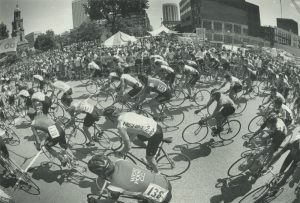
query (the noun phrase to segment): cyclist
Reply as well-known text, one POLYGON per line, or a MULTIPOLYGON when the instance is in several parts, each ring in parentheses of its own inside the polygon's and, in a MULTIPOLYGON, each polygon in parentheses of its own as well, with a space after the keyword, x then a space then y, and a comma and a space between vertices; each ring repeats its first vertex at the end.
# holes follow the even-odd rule
POLYGON ((95 79, 98 78, 102 77, 102 71, 100 67, 92 60, 88 65, 88 69, 94 70, 95 71, 91 74, 91 78, 95 79))
POLYGON ((234 97, 238 92, 242 91, 242 83, 240 79, 239 81, 239 79, 235 77, 230 75, 231 74, 225 74, 225 76, 224 76, 226 81, 221 85, 219 89, 223 88, 227 83, 230 83, 230 87, 228 91, 227 91, 224 93, 229 93, 229 97, 234 101, 235 101, 234 97))
MULTIPOLYGON (((135 197, 153 201, 156 202, 168 203, 172 198, 172 188, 170 183, 165 176, 158 174, 153 173, 138 166, 126 160, 120 159, 113 163, 107 156, 101 155, 94 155, 91 160, 88 161, 88 167, 91 172, 96 174, 99 177, 109 181, 110 183, 107 188, 110 194, 110 197, 114 202, 117 201, 120 195, 124 195, 135 196, 135 197)), ((98 201, 95 198, 91 197, 88 200, 89 203, 101 203, 98 201)))
POLYGON ((287 127, 291 124, 293 123, 294 119, 293 114, 289 107, 282 103, 282 99, 277 99, 279 98, 275 99, 274 104, 274 108, 275 112, 279 115, 277 116, 282 119, 287 127))
POLYGON ((272 87, 271 90, 270 95, 266 101, 258 107, 260 107, 260 108, 265 106, 265 105, 270 103, 270 104, 274 105, 274 101, 277 99, 281 99, 283 104, 285 104, 285 99, 278 91, 277 93, 277 89, 276 87, 272 87))
POLYGON ((124 72, 124 74, 122 70, 118 69, 117 72, 117 74, 121 82, 118 88, 116 89, 120 89, 118 93, 119 99, 116 99, 115 103, 119 102, 120 99, 121 99, 125 102, 129 100, 130 98, 134 98, 143 88, 142 84, 135 78, 129 74, 128 75, 129 69, 125 69, 124 72), (131 91, 130 89, 126 94, 125 91, 127 85, 131 87, 131 91))
POLYGON ((139 100, 137 104, 137 105, 142 103, 150 93, 155 93, 158 95, 157 96, 150 100, 145 103, 149 104, 151 110, 154 114, 154 118, 157 118, 157 116, 159 109, 159 105, 170 100, 172 96, 171 92, 167 85, 165 83, 158 79, 143 75, 139 74, 138 77, 139 81, 143 84, 144 88, 143 89, 139 94, 139 100))
POLYGON ((148 163, 154 171, 154 172, 158 172, 155 159, 155 155, 161 142, 163 138, 163 134, 161 126, 157 124, 157 122, 150 118, 137 114, 133 112, 128 112, 120 114, 118 108, 117 110, 115 106, 111 106, 104 109, 103 115, 110 120, 116 125, 119 132, 123 140, 124 146, 121 153, 125 154, 131 149, 131 145, 130 140, 138 138, 139 141, 148 141, 146 148, 146 159, 148 163))
POLYGON ((50 154, 59 159, 62 165, 62 166, 66 166, 66 161, 64 157, 60 156, 58 152, 55 151, 52 147, 56 145, 58 142, 62 149, 64 149, 63 153, 68 147, 66 141, 65 133, 64 130, 60 124, 55 122, 48 116, 43 113, 39 113, 35 110, 31 108, 28 112, 28 115, 32 122, 31 125, 31 129, 36 142, 35 145, 38 151, 41 149, 40 144, 41 144, 40 139, 37 132, 39 130, 45 133, 47 133, 47 137, 45 141, 45 148, 50 154))
POLYGON ((215 100, 217 103, 216 107, 213 113, 209 116, 199 121, 199 124, 202 125, 208 120, 214 118, 216 119, 216 128, 212 128, 213 134, 211 135, 216 136, 221 132, 223 131, 222 126, 227 117, 235 113, 236 108, 234 102, 228 96, 221 93, 215 89, 214 88, 211 92, 211 98, 206 105, 205 105, 200 109, 195 111, 194 113, 197 114, 204 109, 209 107, 215 100))
POLYGON ((172 90, 175 79, 176 74, 175 73, 174 69, 169 66, 165 65, 162 64, 158 62, 158 60, 155 61, 156 69, 155 68, 156 72, 154 75, 155 76, 159 74, 161 79, 162 77, 161 73, 166 73, 165 79, 168 83, 170 88, 171 88, 172 90))
MULTIPOLYGON (((66 95, 62 97, 62 104, 66 107, 66 111, 70 114, 71 118, 67 126, 68 127, 74 124, 75 123, 75 119, 77 115, 82 113, 86 114, 83 124, 83 129, 85 136, 88 138, 89 142, 85 144, 88 146, 95 146, 94 140, 97 140, 97 138, 92 138, 92 136, 89 130, 90 127, 93 126, 96 121, 99 121, 99 117, 101 116, 101 111, 94 105, 88 102, 88 98, 87 100, 79 101, 73 101, 73 100, 71 96, 66 94, 66 95)), ((100 127, 96 125, 97 130, 102 131, 100 127)))
POLYGON ((246 83, 246 90, 244 94, 246 95, 251 92, 253 91, 253 83, 257 78, 257 71, 255 71, 252 69, 250 69, 254 67, 253 66, 251 63, 246 64, 248 65, 244 65, 244 69, 245 69, 247 75, 245 81, 244 79, 243 83, 246 83))
POLYGON ((283 186, 290 177, 291 176, 292 176, 292 180, 288 183, 291 188, 293 187, 295 183, 299 182, 300 178, 300 135, 297 135, 291 139, 291 141, 286 144, 272 159, 266 166, 265 168, 267 169, 272 165, 284 154, 288 151, 290 151, 286 158, 285 159, 280 169, 279 176, 280 174, 280 176, 284 174, 284 177, 277 183, 275 189, 274 187, 274 191, 275 195, 279 188, 283 186), (289 167, 287 171, 285 170, 289 167))
POLYGON ((48 114, 52 104, 52 98, 53 94, 52 92, 51 97, 45 95, 44 93, 40 92, 36 92, 35 94, 34 92, 31 98, 33 105, 36 109, 41 107, 42 109, 43 114, 48 114))
POLYGON ((194 68, 190 66, 186 65, 185 65, 183 61, 181 61, 180 60, 179 65, 182 70, 181 70, 183 75, 182 76, 180 81, 184 81, 185 79, 185 85, 188 91, 188 94, 187 99, 193 98, 192 97, 192 92, 196 83, 200 78, 200 75, 198 71, 194 68))
POLYGON ((278 91, 285 97, 283 98, 287 99, 289 92, 290 86, 284 74, 280 73, 279 75, 279 79, 277 83, 278 88, 279 86, 278 91))

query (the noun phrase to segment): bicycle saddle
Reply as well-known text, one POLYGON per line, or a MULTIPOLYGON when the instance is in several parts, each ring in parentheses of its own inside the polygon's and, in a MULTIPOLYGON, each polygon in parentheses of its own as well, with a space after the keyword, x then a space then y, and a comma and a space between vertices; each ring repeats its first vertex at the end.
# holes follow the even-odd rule
POLYGON ((172 143, 172 139, 174 138, 171 137, 166 137, 168 138, 163 138, 162 142, 170 144, 168 143, 172 143))

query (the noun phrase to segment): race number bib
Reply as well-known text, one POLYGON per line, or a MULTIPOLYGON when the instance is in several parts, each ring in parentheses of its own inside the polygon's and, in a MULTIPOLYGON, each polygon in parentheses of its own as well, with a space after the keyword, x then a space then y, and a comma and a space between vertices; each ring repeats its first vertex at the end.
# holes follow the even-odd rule
POLYGON ((166 197, 166 195, 167 195, 169 191, 163 188, 158 185, 151 183, 150 183, 148 187, 144 193, 142 194, 146 197, 152 200, 159 202, 163 202, 166 197))
POLYGON ((54 125, 50 126, 48 128, 49 133, 51 137, 52 138, 56 138, 60 136, 60 135, 56 126, 54 125))
POLYGON ((94 106, 86 102, 83 102, 81 105, 81 110, 87 113, 91 114, 93 112, 94 106))
POLYGON ((163 85, 159 85, 157 88, 159 91, 163 93, 164 92, 167 90, 167 87, 163 85))

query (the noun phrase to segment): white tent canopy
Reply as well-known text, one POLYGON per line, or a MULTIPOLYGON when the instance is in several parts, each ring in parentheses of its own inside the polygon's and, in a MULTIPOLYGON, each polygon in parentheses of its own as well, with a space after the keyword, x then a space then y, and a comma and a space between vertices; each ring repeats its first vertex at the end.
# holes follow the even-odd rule
POLYGON ((118 32, 109 38, 104 42, 104 45, 107 47, 120 46, 124 45, 128 45, 128 42, 135 42, 138 40, 133 36, 131 36, 120 31, 118 32))
POLYGON ((157 36, 162 33, 164 32, 165 33, 178 33, 175 31, 173 31, 169 29, 163 25, 161 25, 161 27, 153 31, 149 32, 152 36, 157 36))

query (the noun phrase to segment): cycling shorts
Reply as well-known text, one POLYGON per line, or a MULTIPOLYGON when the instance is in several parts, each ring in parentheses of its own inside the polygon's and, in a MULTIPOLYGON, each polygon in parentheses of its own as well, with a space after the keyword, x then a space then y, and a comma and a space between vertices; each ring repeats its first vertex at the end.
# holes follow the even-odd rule
POLYGON ((54 146, 58 143, 59 143, 59 144, 63 149, 67 149, 68 145, 67 146, 66 140, 65 133, 63 129, 60 125, 56 124, 55 125, 58 131, 60 136, 55 138, 53 138, 51 137, 49 132, 48 131, 48 135, 45 141, 45 146, 46 148, 50 148, 54 146))
POLYGON ((219 112, 225 117, 227 117, 235 113, 235 108, 232 106, 224 106, 222 110, 219 112))
POLYGON ((132 97, 136 96, 142 89, 143 88, 136 85, 133 86, 133 87, 128 93, 129 96, 132 97))
POLYGON ((149 138, 145 138, 147 137, 140 135, 136 136, 142 141, 148 141, 148 143, 146 149, 146 156, 154 156, 156 153, 160 144, 161 143, 163 138, 163 134, 162 129, 160 125, 157 125, 157 129, 153 136, 149 138))
POLYGON ((194 86, 199 79, 200 79, 200 75, 198 74, 194 74, 193 73, 192 78, 189 83, 191 86, 194 86))
POLYGON ((174 73, 171 73, 167 74, 167 75, 165 79, 170 82, 169 83, 169 84, 173 84, 174 83, 176 74, 174 73))
POLYGON ((170 100, 172 98, 172 94, 170 90, 169 89, 167 90, 163 93, 160 94, 154 99, 160 103, 166 102, 170 100))
POLYGON ((230 64, 227 62, 222 65, 222 66, 225 71, 228 70, 230 70, 230 64))
POLYGON ((277 151, 284 140, 286 136, 284 133, 277 131, 276 131, 272 133, 271 132, 270 136, 272 139, 272 146, 273 146, 275 151, 277 151))
POLYGON ((87 113, 84 119, 83 125, 87 127, 91 127, 95 122, 99 121, 100 114, 100 110, 96 107, 95 106, 91 114, 89 113, 87 113))

